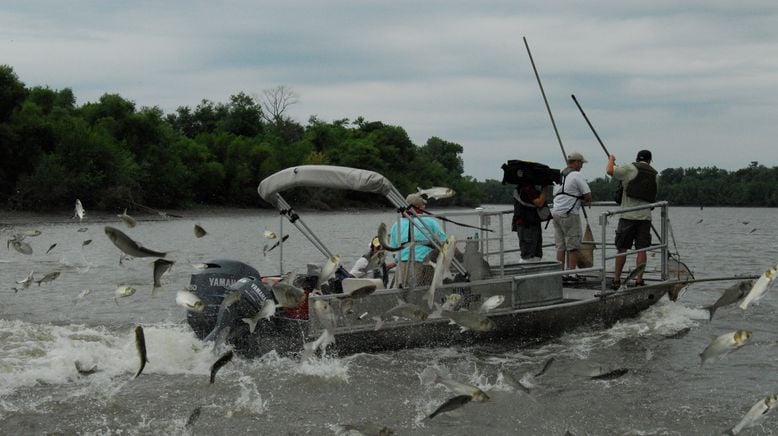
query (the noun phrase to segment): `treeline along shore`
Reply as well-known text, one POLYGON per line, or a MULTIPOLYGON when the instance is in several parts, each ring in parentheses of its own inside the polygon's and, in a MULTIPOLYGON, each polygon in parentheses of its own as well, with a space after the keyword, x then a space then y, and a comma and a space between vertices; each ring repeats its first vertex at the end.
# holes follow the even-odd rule
MULTIPOLYGON (((267 207, 256 194, 259 181, 279 170, 299 164, 326 164, 347 166, 376 171, 388 177, 404 194, 418 189, 442 185, 456 190, 455 197, 439 201, 436 206, 475 206, 479 204, 510 204, 512 186, 501 184, 501 162, 495 162, 495 178, 480 182, 464 174, 461 145, 433 136, 420 146, 413 143, 403 128, 361 118, 323 121, 312 115, 304 125, 288 117, 286 109, 297 101, 295 93, 282 85, 266 91, 257 99, 243 92, 230 96, 226 104, 203 100, 195 107, 182 106, 167 115, 158 107, 139 107, 117 94, 105 94, 97 101, 78 105, 71 88, 56 90, 41 86, 27 87, 9 65, 0 65, 0 207, 4 210, 46 212, 71 208, 77 198, 89 209, 109 211, 145 208, 185 209, 204 206, 267 207)), ((676 205, 778 206, 778 170, 753 163, 747 168, 731 172, 715 168, 664 169, 660 174, 659 197, 676 205)), ((316 195, 301 189, 287 196, 302 207, 325 209, 333 207, 370 207, 384 204, 380 197, 353 192, 317 191, 316 195)), ((616 184, 604 176, 590 182, 595 200, 610 200, 616 184)), ((523 158, 519 156, 505 156, 505 160, 523 158)))

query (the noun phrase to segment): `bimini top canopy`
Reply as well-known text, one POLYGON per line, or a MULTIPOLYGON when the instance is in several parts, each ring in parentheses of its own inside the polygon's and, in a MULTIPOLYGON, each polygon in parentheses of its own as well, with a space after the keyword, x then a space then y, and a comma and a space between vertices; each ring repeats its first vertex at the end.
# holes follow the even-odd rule
POLYGON ((359 191, 380 194, 386 196, 394 189, 392 183, 380 174, 372 171, 339 166, 317 165, 302 165, 282 170, 262 180, 258 188, 258 192, 261 198, 275 206, 277 202, 276 194, 286 190, 298 187, 316 187, 359 191))

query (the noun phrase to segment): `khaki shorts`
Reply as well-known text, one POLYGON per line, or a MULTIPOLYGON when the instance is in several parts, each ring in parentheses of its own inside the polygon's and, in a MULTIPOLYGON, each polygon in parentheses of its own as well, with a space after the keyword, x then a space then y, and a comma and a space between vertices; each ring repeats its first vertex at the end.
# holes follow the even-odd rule
POLYGON ((580 249, 582 236, 580 214, 571 214, 564 215, 553 215, 553 222, 555 233, 555 241, 556 249, 562 251, 571 251, 580 249))

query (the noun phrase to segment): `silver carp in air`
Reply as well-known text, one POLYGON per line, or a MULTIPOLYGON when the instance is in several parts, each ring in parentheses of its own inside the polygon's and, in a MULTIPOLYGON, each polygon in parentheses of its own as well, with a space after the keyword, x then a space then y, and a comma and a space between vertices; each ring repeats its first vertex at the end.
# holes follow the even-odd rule
POLYGON ((33 273, 34 275, 34 271, 31 271, 25 279, 18 281, 16 281, 16 283, 22 285, 21 288, 22 289, 30 288, 29 287, 34 280, 33 273))
POLYGON ((75 202, 74 215, 72 218, 79 218, 80 223, 86 216, 86 213, 84 208, 80 200, 76 198, 75 202))
POLYGON ((432 419, 436 416, 442 413, 448 412, 459 408, 470 402, 473 398, 468 395, 459 395, 449 399, 437 408, 429 415, 427 417, 428 419, 432 419))
POLYGON ((719 308, 737 303, 743 299, 748 291, 753 287, 754 280, 745 280, 739 282, 725 290, 717 301, 713 304, 704 308, 709 312, 709 320, 712 320, 715 312, 719 308))
POLYGON ((165 257, 167 253, 155 251, 144 247, 140 244, 136 242, 120 230, 110 226, 105 226, 104 230, 105 233, 114 245, 127 255, 135 257, 165 257))
POLYGON ((747 341, 751 338, 752 332, 745 330, 739 330, 731 332, 715 337, 700 355, 701 360, 700 367, 704 365, 706 361, 718 359, 740 348, 745 345, 747 341))
POLYGON ((421 189, 420 187, 417 187, 418 194, 430 198, 437 200, 453 197, 456 193, 453 189, 445 187, 433 187, 425 189, 421 189))
POLYGON ((439 375, 434 379, 434 383, 441 384, 443 385, 452 392, 461 395, 469 395, 474 401, 483 402, 488 401, 489 399, 488 395, 479 388, 475 386, 449 378, 444 378, 439 375))
POLYGON ((441 247, 435 264, 432 282, 426 294, 426 298, 429 308, 433 308, 436 287, 441 286, 444 278, 451 275, 450 270, 451 263, 453 259, 456 247, 456 240, 453 235, 449 235, 441 247))
POLYGON ((328 279, 333 276, 340 265, 340 257, 337 255, 331 255, 321 269, 318 279, 316 287, 318 289, 320 289, 321 285, 327 282, 328 279))
POLYGON ((469 330, 480 332, 490 331, 496 328, 496 326, 492 320, 480 313, 468 311, 458 311, 454 312, 450 311, 442 311, 442 317, 450 319, 452 323, 454 323, 460 326, 460 333, 469 330))
POLYGON ((305 300, 305 291, 297 287, 284 283, 281 282, 274 284, 271 288, 279 306, 287 308, 295 308, 300 306, 305 300))
POLYGON ((59 277, 60 273, 59 271, 55 271, 47 274, 45 276, 35 282, 40 286, 43 283, 51 282, 52 281, 59 277))
POLYGON ((265 230, 264 233, 264 237, 268 239, 276 239, 277 237, 277 236, 274 232, 269 230, 265 230))
MULTIPOLYGON (((490 311, 500 306, 504 302, 505 298, 503 295, 493 295, 483 302, 478 311, 481 313, 485 313, 490 311)), ((456 293, 451 295, 457 295, 456 293)))
POLYGON ((201 299, 192 293, 187 290, 179 290, 176 295, 176 304, 185 308, 190 311, 201 313, 205 310, 205 305, 201 299))
POLYGON ((145 341, 145 337, 144 332, 142 326, 138 325, 135 329, 135 337, 136 347, 139 355, 140 361, 140 365, 138 370, 134 377, 137 378, 142 372, 146 365, 149 361, 147 357, 147 353, 145 341))
POLYGON ((382 248, 385 250, 393 252, 397 251, 403 248, 402 246, 395 247, 391 246, 389 237, 387 227, 385 223, 380 223, 377 232, 377 238, 378 238, 382 248))
POLYGON ((318 320, 323 325, 325 329, 334 330, 337 324, 337 317, 333 309, 331 304, 327 301, 323 299, 316 299, 313 303, 313 310, 316 315, 318 320))
POLYGON ((256 326, 259 320, 264 319, 268 319, 275 315, 276 307, 276 303, 272 299, 268 299, 263 302, 262 308, 253 317, 249 318, 242 318, 242 321, 249 325, 249 331, 253 334, 256 329, 256 326))
POLYGON ((726 431, 725 434, 736 435, 746 429, 760 424, 766 418, 768 414, 774 410, 776 403, 778 403, 778 394, 774 394, 758 401, 751 408, 741 420, 741 421, 732 428, 726 431))
POLYGON ((128 297, 132 295, 136 292, 136 288, 129 286, 118 286, 114 293, 114 299, 116 304, 118 305, 118 298, 128 297))
POLYGON ((377 322, 374 330, 379 330, 383 325, 384 321, 396 316, 397 317, 408 319, 408 320, 423 321, 428 318, 428 314, 420 307, 410 303, 398 302, 398 305, 397 305, 378 316, 371 318, 377 322))
POLYGON ((772 285, 778 273, 778 264, 774 267, 771 267, 758 278, 749 292, 739 305, 741 309, 745 310, 751 303, 755 303, 763 297, 772 285))
POLYGON ((127 209, 125 208, 123 213, 116 216, 129 228, 133 228, 137 225, 137 221, 134 218, 127 214, 127 209))
POLYGON ((201 238, 207 235, 207 231, 200 225, 198 224, 194 224, 193 230, 194 234, 197 238, 201 238))
POLYGON ((161 287, 161 277, 170 270, 175 262, 168 260, 159 258, 153 262, 153 288, 161 287))

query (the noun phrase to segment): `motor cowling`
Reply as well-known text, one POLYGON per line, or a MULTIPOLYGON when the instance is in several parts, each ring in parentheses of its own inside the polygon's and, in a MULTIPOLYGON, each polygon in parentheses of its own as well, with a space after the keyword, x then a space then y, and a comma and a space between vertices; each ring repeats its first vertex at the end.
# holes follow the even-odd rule
POLYGON ((205 263, 192 274, 190 280, 190 291, 202 300, 206 308, 200 313, 187 311, 187 321, 198 338, 202 339, 212 331, 216 325, 218 311, 226 293, 231 292, 241 292, 241 299, 233 305, 232 312, 244 314, 249 317, 261 309, 263 302, 268 299, 274 299, 272 289, 261 283, 259 271, 242 262, 226 259, 217 259, 205 263))

